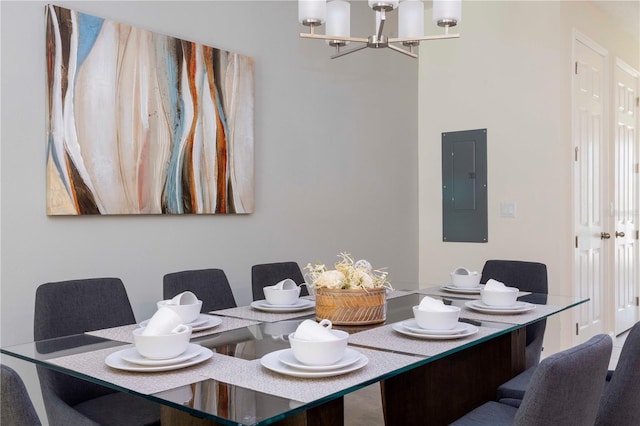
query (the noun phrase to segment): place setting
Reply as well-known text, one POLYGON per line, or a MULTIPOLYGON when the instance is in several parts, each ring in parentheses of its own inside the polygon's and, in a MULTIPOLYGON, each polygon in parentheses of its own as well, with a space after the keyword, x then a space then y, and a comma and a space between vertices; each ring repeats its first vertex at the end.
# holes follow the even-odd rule
POLYGON ((289 376, 307 378, 318 378, 342 375, 361 369, 368 364, 368 358, 357 350, 348 347, 349 333, 339 330, 333 330, 331 321, 324 319, 319 323, 314 320, 307 319, 302 322, 293 333, 289 334, 288 338, 291 348, 275 351, 265 355, 261 359, 262 366, 274 372, 289 376))
POLYGON ((536 305, 528 302, 518 301, 519 289, 514 287, 509 287, 497 280, 490 279, 486 284, 484 288, 480 291, 481 299, 465 302, 465 306, 471 309, 482 313, 497 314, 516 314, 528 312, 535 309, 536 305))
POLYGON ((267 286, 263 288, 265 299, 252 302, 250 306, 256 310, 273 313, 296 312, 306 310, 315 307, 315 302, 311 300, 300 298, 300 293, 301 287, 307 283, 303 283, 299 286, 291 279, 285 279, 272 286, 267 286))
POLYGON ((404 335, 416 338, 434 340, 446 340, 462 338, 472 335, 478 332, 478 328, 474 325, 458 321, 461 308, 454 306, 446 305, 440 300, 425 296, 421 301, 419 305, 413 307, 414 318, 392 324, 392 329, 397 332, 404 335))
POLYGON ((209 349, 190 342, 193 329, 189 324, 194 323, 204 326, 210 319, 199 319, 204 315, 199 314, 202 303, 192 292, 184 292, 172 299, 172 303, 158 302, 158 309, 150 319, 142 322, 140 327, 132 331, 134 347, 123 349, 108 355, 105 360, 106 365, 119 370, 138 372, 157 372, 175 370, 198 364, 212 357, 213 352, 209 349))
POLYGON ((460 266, 450 273, 451 282, 440 287, 444 290, 448 292, 462 294, 479 294, 484 285, 480 285, 481 275, 476 271, 471 271, 468 269, 460 266))

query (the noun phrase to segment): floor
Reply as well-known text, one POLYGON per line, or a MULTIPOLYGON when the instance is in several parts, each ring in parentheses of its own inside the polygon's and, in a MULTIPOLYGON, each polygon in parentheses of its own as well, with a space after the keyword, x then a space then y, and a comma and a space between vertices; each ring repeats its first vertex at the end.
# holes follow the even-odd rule
MULTIPOLYGON (((344 424, 350 426, 384 426, 384 420, 381 405, 380 388, 377 383, 345 396, 345 407, 344 424)), ((614 370, 616 365, 628 333, 628 332, 620 335, 613 339, 613 349, 609 369, 614 370)))

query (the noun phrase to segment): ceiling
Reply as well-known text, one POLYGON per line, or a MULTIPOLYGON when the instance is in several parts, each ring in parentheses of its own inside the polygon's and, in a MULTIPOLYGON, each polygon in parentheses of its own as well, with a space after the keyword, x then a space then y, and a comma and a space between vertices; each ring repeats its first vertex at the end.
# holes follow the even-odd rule
POLYGON ((640 0, 607 1, 591 1, 595 6, 618 21, 622 29, 629 33, 637 39, 640 39, 640 0))

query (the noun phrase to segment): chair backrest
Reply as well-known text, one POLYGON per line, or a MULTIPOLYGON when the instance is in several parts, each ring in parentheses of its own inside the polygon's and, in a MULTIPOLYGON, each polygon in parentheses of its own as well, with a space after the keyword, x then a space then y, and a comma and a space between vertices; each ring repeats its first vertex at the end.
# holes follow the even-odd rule
POLYGON ((121 280, 117 278, 96 278, 75 280, 42 284, 36 291, 34 322, 34 337, 35 341, 82 333, 88 331, 131 324, 135 324, 135 318, 124 286, 121 280))
MULTIPOLYGON (((295 281, 298 285, 305 282, 302 272, 296 262, 276 262, 278 263, 257 264, 252 267, 252 290, 253 300, 261 300, 265 299, 263 288, 266 286, 271 286, 285 279, 289 278, 295 281)), ((307 287, 303 286, 300 293, 301 296, 309 295, 307 287)))
MULTIPOLYGON (((117 278, 96 278, 47 283, 39 286, 36 291, 34 319, 34 340, 38 341, 83 333, 88 331, 119 326, 135 323, 135 317, 122 281, 117 278)), ((43 367, 37 368, 46 409, 48 413, 54 403, 50 402, 59 399, 71 406, 102 395, 115 392, 114 390, 53 371, 43 367)))
MULTIPOLYGON (((485 283, 490 279, 494 279, 505 283, 506 285, 516 287, 523 291, 531 292, 536 294, 519 299, 535 303, 546 303, 546 295, 548 292, 548 282, 547 269, 545 264, 534 262, 507 260, 487 260, 484 265, 481 278, 481 283, 485 283)), ((544 335, 546 328, 546 318, 526 327, 526 367, 527 369, 538 364, 540 359, 544 335)))
POLYGON ((616 368, 610 381, 606 386, 600 404, 595 425, 600 426, 611 426, 640 425, 640 322, 637 322, 626 337, 616 368))
POLYGON ((0 403, 0 424, 5 425, 41 425, 41 423, 23 382, 21 378, 15 370, 5 365, 0 365, 0 380, 1 394, 0 403))
POLYGON ((604 385, 605 378, 612 349, 612 338, 605 334, 600 334, 581 344, 543 359, 532 376, 531 381, 514 419, 514 425, 540 426, 555 425, 591 425, 595 420, 604 385))
POLYGON ((237 306, 235 299, 226 275, 222 269, 202 269, 200 270, 189 270, 166 274, 163 279, 163 299, 169 299, 182 292, 187 291, 193 292, 199 299, 203 301, 202 312, 208 312, 221 309, 232 308, 237 306))
POLYGON ((487 260, 482 270, 481 283, 485 283, 490 279, 494 279, 503 282, 507 285, 529 292, 547 294, 548 290, 547 268, 545 264, 533 262, 506 260, 487 260))

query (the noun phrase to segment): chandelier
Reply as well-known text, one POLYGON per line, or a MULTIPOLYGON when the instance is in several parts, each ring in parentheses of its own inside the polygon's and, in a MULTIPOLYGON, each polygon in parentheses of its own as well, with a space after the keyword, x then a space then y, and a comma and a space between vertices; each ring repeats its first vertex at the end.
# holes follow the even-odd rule
POLYGON ((433 22, 444 29, 444 34, 424 36, 424 3, 420 0, 368 0, 368 5, 375 13, 375 33, 365 38, 350 36, 350 2, 342 0, 298 0, 299 22, 310 28, 309 33, 300 33, 301 38, 325 40, 329 45, 335 47, 336 53, 330 57, 334 59, 367 48, 388 48, 417 59, 417 54, 413 52, 413 48, 419 45, 420 41, 459 38, 459 34, 449 34, 449 28, 457 25, 461 18, 461 0, 433 0, 433 22), (398 38, 390 38, 383 34, 384 27, 388 12, 398 8, 398 38), (315 28, 326 23, 326 30, 324 35, 315 33, 315 28), (364 44, 348 50, 340 50, 351 42, 364 44), (400 44, 406 48, 400 47, 394 44, 400 44))

